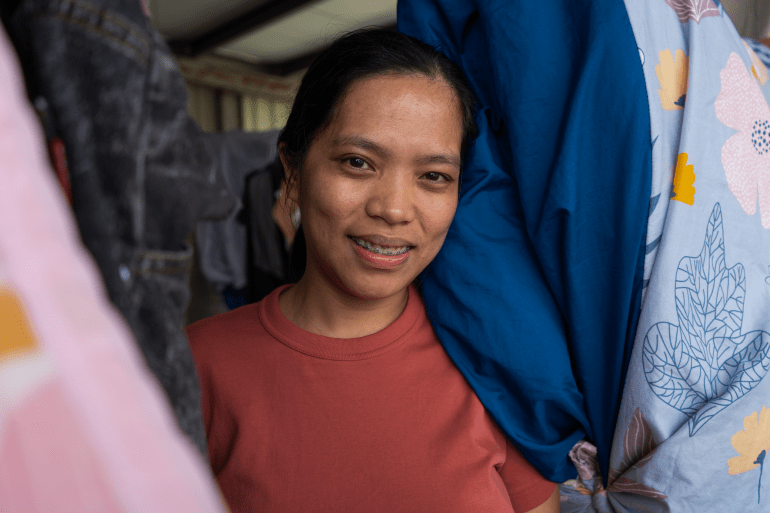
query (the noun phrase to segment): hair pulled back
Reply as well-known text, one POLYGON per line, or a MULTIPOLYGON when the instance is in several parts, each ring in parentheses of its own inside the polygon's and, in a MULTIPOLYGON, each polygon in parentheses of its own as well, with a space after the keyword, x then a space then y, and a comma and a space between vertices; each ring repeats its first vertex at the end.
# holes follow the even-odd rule
POLYGON ((370 28, 352 32, 336 40, 316 58, 304 75, 286 125, 279 137, 278 142, 288 166, 287 173, 291 182, 298 176, 313 139, 330 124, 338 107, 354 83, 365 78, 390 74, 419 75, 434 79, 443 79, 453 90, 460 104, 462 115, 462 135, 461 158, 464 158, 469 143, 476 136, 477 130, 474 119, 475 107, 475 97, 459 67, 447 57, 429 45, 414 38, 390 29, 370 28))
MULTIPOLYGON (((474 118, 475 110, 475 97, 460 68, 446 56, 429 45, 414 38, 390 29, 370 28, 352 32, 336 40, 315 59, 303 77, 287 122, 278 139, 278 144, 286 165, 287 189, 294 187, 312 142, 332 121, 336 111, 347 93, 356 82, 362 79, 385 75, 418 75, 433 79, 442 79, 452 88, 459 103, 462 116, 461 162, 463 161, 470 142, 476 137, 477 129, 474 118)), ((304 272, 307 255, 303 229, 300 225, 295 236, 289 259, 289 278, 294 281, 299 280, 304 272)))

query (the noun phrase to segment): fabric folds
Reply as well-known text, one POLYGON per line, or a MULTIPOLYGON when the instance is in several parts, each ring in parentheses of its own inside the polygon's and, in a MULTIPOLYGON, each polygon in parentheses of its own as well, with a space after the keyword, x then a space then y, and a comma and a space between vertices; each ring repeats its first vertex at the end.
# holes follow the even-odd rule
POLYGON ((615 422, 635 332, 641 297, 646 221, 651 175, 650 121, 644 78, 639 65, 639 55, 624 4, 619 0, 515 2, 508 0, 414 0, 398 3, 398 29, 437 47, 462 67, 479 99, 480 136, 470 150, 465 165, 459 209, 442 251, 422 277, 426 307, 441 341, 503 430, 523 453, 549 480, 562 481, 576 475, 567 453, 583 437, 595 442, 602 470, 606 473, 615 422))
POLYGON ((110 298, 126 319, 149 366, 164 387, 182 428, 205 454, 205 434, 201 419, 199 384, 183 327, 185 309, 189 301, 189 277, 194 253, 185 241, 200 219, 220 219, 230 213, 236 204, 226 187, 214 150, 186 110, 186 89, 180 70, 161 35, 153 28, 137 0, 22 0, 12 19, 11 35, 21 59, 28 91, 36 106, 44 105, 55 134, 63 140, 71 175, 73 209, 83 241, 99 267, 110 298))
POLYGON ((0 151, 0 350, 0 511, 76 513, 87 511, 122 512, 213 513, 226 511, 206 461, 179 429, 161 388, 148 370, 129 329, 108 298, 99 270, 80 240, 77 225, 49 165, 41 127, 25 95, 18 63, 4 31, 0 29, 0 151))

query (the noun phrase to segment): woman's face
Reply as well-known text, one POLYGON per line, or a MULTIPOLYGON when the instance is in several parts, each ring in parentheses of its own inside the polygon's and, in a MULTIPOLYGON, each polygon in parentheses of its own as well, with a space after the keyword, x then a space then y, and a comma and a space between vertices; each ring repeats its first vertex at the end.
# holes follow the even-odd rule
POLYGON ((339 106, 329 126, 316 136, 309 149, 296 188, 307 245, 308 264, 303 280, 319 280, 348 295, 364 299, 383 299, 402 292, 436 255, 443 243, 457 206, 462 135, 462 117, 459 103, 452 89, 442 80, 434 80, 418 75, 388 75, 363 79, 354 83, 339 106))

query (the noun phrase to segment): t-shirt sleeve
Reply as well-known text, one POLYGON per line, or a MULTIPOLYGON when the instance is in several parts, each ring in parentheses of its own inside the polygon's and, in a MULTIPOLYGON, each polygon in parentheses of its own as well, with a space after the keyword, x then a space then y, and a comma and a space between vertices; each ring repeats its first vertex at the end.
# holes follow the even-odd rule
POLYGON ((544 503, 552 494, 556 484, 545 479, 521 454, 506 438, 506 461, 499 469, 499 473, 508 492, 514 511, 518 513, 528 511, 544 503))

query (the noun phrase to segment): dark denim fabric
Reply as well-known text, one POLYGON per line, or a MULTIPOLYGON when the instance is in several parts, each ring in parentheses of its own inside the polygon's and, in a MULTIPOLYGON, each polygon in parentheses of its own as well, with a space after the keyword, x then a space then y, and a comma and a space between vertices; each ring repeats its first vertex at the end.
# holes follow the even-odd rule
POLYGON ((73 192, 73 206, 84 242, 100 267, 110 298, 129 323, 149 365, 168 394, 181 427, 205 454, 205 433, 202 422, 198 380, 182 322, 188 301, 192 249, 184 242, 199 219, 219 219, 229 214, 236 204, 225 185, 213 151, 202 132, 186 113, 186 88, 177 65, 165 43, 142 12, 138 0, 23 0, 13 19, 12 28, 32 97, 44 96, 54 127, 66 145, 73 192))

